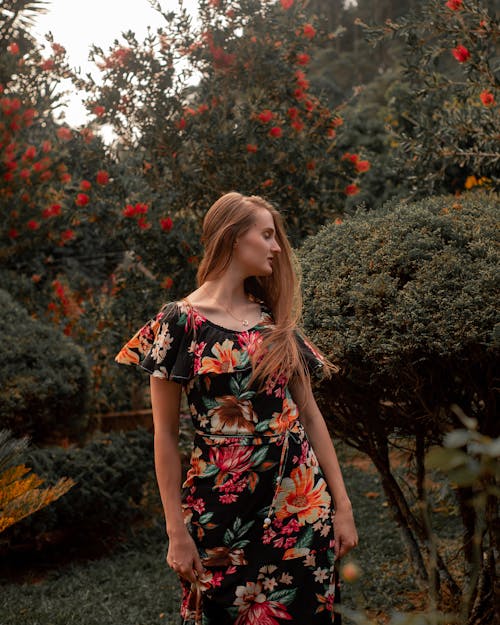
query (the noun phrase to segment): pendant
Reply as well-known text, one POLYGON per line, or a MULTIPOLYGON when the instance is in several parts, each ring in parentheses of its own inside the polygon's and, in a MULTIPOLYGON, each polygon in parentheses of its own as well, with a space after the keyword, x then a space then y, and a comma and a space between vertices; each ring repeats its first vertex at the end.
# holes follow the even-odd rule
POLYGON ((246 320, 242 320, 243 327, 244 325, 245 327, 248 326, 248 320, 244 319, 246 320))

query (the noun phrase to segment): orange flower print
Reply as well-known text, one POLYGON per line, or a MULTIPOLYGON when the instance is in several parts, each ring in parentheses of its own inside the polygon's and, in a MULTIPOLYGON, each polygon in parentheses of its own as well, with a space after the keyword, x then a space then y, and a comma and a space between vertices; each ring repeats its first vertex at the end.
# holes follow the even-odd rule
POLYGON ((289 401, 288 398, 284 398, 282 405, 282 412, 274 412, 272 416, 273 417, 269 424, 269 429, 277 433, 281 433, 285 432, 298 417, 297 405, 293 401, 289 401))
POLYGON ((281 520, 296 513, 299 523, 313 523, 318 520, 324 509, 329 507, 332 499, 326 489, 326 482, 321 476, 315 485, 314 480, 315 473, 314 469, 303 465, 292 470, 290 476, 283 479, 280 486, 276 501, 276 518, 281 520))
POLYGON ((137 332, 122 348, 115 358, 116 362, 123 364, 138 364, 143 356, 148 352, 154 340, 160 326, 160 321, 162 316, 160 312, 153 322, 149 322, 142 327, 137 332))
POLYGON ((238 586, 236 589, 236 598, 233 605, 238 606, 239 615, 235 622, 235 625, 280 625, 277 619, 291 620, 292 618, 288 612, 285 605, 276 601, 268 601, 266 597, 262 592, 262 584, 259 582, 246 582, 246 586, 238 586))
POLYGON ((244 556, 244 550, 240 548, 232 548, 225 546, 219 546, 221 547, 207 548, 205 549, 206 555, 203 559, 203 565, 206 566, 218 567, 237 566, 248 564, 244 556))
POLYGON ((190 467, 187 473, 185 482, 183 483, 183 487, 188 487, 192 486, 193 482, 193 478, 197 476, 203 475, 206 467, 206 462, 201 458, 202 454, 202 450, 198 447, 195 447, 191 454, 190 463, 190 467))
POLYGON ((211 417, 211 429, 212 433, 217 432, 228 434, 252 433, 258 420, 258 415, 254 412, 252 403, 248 400, 238 400, 238 398, 232 395, 228 395, 215 398, 219 405, 209 410, 208 417, 211 417))
POLYGON ((198 374, 205 373, 229 373, 234 371, 240 362, 240 352, 233 348, 234 342, 228 339, 225 339, 222 344, 216 342, 212 348, 212 352, 215 356, 215 358, 207 356, 202 358, 201 366, 198 370, 198 374))

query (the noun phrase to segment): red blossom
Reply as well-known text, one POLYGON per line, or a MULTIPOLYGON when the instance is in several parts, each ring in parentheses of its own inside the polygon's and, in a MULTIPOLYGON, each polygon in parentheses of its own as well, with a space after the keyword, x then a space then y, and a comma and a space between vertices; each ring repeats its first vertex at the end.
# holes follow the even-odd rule
POLYGON ((315 28, 309 23, 308 23, 303 26, 303 34, 306 38, 311 39, 315 37, 316 32, 315 28))
POLYGON ((92 185, 91 182, 85 179, 83 179, 80 183, 80 188, 81 190, 86 191, 90 190, 92 185))
POLYGON ((203 103, 198 106, 198 113, 203 113, 209 110, 209 109, 208 105, 203 103))
POLYGON ((450 10, 454 11, 459 10, 462 8, 462 4, 463 0, 448 0, 445 4, 450 10))
POLYGON ((47 71, 53 69, 55 65, 55 63, 53 59, 50 58, 43 61, 40 66, 42 70, 47 71))
POLYGON ((286 10, 290 9, 293 5, 294 4, 294 0, 280 0, 282 8, 286 10))
POLYGON ((40 223, 35 220, 32 219, 27 222, 27 227, 32 230, 35 230, 39 228, 40 227, 40 223))
POLYGON ((135 208, 135 214, 146 214, 148 210, 148 205, 144 203, 136 203, 135 208))
POLYGON ((83 193, 78 193, 76 198, 75 201, 76 205, 80 206, 84 206, 88 204, 90 200, 89 196, 87 194, 83 193))
POLYGON ((27 180, 31 176, 31 172, 30 170, 25 168, 26 169, 22 169, 19 173, 19 175, 22 179, 27 180))
POLYGON ((62 55, 66 53, 66 49, 60 44, 55 42, 54 41, 51 45, 53 51, 55 55, 62 55))
POLYGON ((313 160, 306 162, 306 167, 307 169, 312 171, 313 170, 316 168, 316 164, 314 160, 313 160))
POLYGON ((75 236, 75 234, 73 230, 69 229, 65 230, 61 233, 61 239, 63 242, 68 241, 74 238, 75 236))
POLYGON ((19 236, 19 232, 14 228, 11 228, 8 233, 9 238, 13 239, 18 237, 19 236))
POLYGON ((103 170, 99 170, 96 175, 96 182, 101 185, 105 185, 108 184, 109 180, 109 174, 107 171, 103 170))
POLYGON ((70 129, 66 127, 62 127, 58 129, 56 135, 57 133, 58 138, 64 141, 69 141, 72 137, 72 133, 70 129))
POLYGON ((98 117, 100 117, 104 115, 105 111, 105 107, 100 105, 97 105, 93 107, 92 112, 94 114, 98 117))
POLYGON ((486 106, 490 106, 495 104, 495 99, 493 93, 492 93, 487 90, 483 90, 485 91, 482 91, 479 97, 480 97, 482 103, 486 106))
POLYGON ((20 50, 19 45, 15 42, 13 42, 7 46, 7 50, 10 54, 15 55, 19 54, 20 50))
POLYGON ((456 60, 461 63, 464 62, 470 58, 470 53, 468 49, 464 46, 460 44, 459 45, 455 47, 452 51, 452 53, 456 60))
POLYGON ((271 121, 273 117, 273 113, 269 109, 265 109, 260 113, 258 115, 258 119, 263 123, 268 123, 271 121))
POLYGON ((61 182, 66 183, 64 184, 71 182, 71 176, 69 173, 65 173, 60 176, 60 178, 61 182))
POLYGON ((291 124, 291 125, 297 133, 298 132, 302 131, 304 128, 304 124, 301 119, 296 118, 298 119, 293 120, 291 124))
POLYGON ((161 283, 161 287, 166 289, 170 289, 173 285, 173 280, 170 276, 166 276, 161 283))
POLYGON ((89 128, 81 128, 80 133, 83 138, 85 143, 88 144, 93 140, 95 136, 93 131, 89 128))
POLYGON ((269 131, 269 135, 272 137, 278 138, 282 136, 282 131, 281 127, 277 126, 273 126, 269 131))
POLYGON ((303 66, 307 65, 310 61, 310 56, 306 53, 298 53, 296 59, 296 63, 303 66))
POLYGON ((42 216, 43 218, 47 218, 60 215, 61 211, 61 205, 59 204, 52 204, 50 207, 46 208, 42 211, 42 216))
POLYGON ((370 162, 366 160, 361 160, 357 162, 355 166, 357 171, 360 172, 365 172, 369 170, 371 166, 370 162))
POLYGON ((132 217, 135 213, 135 209, 133 205, 129 204, 127 204, 123 210, 122 212, 125 217, 132 217))
POLYGON ((43 171, 40 175, 40 180, 42 181, 46 181, 53 177, 53 173, 49 170, 45 170, 47 171, 43 171))
POLYGON ((151 225, 148 221, 147 223, 146 217, 140 217, 137 221, 137 223, 140 229, 147 229, 151 227, 151 225))
POLYGON ((326 133, 328 138, 332 139, 336 137, 336 132, 334 128, 329 128, 326 133))
POLYGON ((256 153, 258 149, 257 145, 253 144, 247 144, 246 148, 247 152, 252 153, 256 153))
POLYGON ((160 218, 160 223, 161 229, 165 231, 169 231, 172 229, 173 223, 172 219, 169 217, 165 218, 160 218))
POLYGON ((290 119, 294 119, 298 116, 299 112, 297 108, 296 107, 292 107, 288 109, 287 113, 290 118, 290 119))
POLYGON ((50 141, 49 140, 45 140, 42 144, 42 152, 46 153, 52 150, 52 145, 50 141))
POLYGON ((359 188, 356 184, 350 184, 345 187, 344 191, 346 195, 354 195, 358 193, 360 189, 359 188))

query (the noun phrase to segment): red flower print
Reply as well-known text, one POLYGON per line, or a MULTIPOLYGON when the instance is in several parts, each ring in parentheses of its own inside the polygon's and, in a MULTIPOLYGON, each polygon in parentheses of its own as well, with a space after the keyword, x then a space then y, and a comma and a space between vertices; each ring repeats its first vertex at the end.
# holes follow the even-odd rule
POLYGON ((292 620, 292 616, 288 612, 285 605, 275 601, 268 601, 266 597, 262 592, 263 588, 261 583, 246 582, 246 586, 238 586, 236 589, 236 598, 233 605, 238 606, 239 615, 234 624, 235 625, 281 625, 277 619, 292 620))
POLYGON ((464 62, 470 58, 470 53, 468 49, 464 46, 460 44, 453 49, 452 52, 453 55, 458 62, 464 62))
POLYGON ((265 109, 260 113, 258 115, 258 119, 263 123, 269 123, 273 117, 273 113, 269 109, 265 109))
POLYGON ((490 106, 495 104, 495 99, 493 94, 487 90, 485 90, 481 92, 480 97, 482 103, 486 106, 490 106))
POLYGON ((220 485, 229 474, 240 474, 249 470, 252 466, 251 458, 253 451, 253 447, 249 446, 233 446, 226 445, 210 449, 210 462, 218 467, 220 473, 217 476, 216 483, 220 485))

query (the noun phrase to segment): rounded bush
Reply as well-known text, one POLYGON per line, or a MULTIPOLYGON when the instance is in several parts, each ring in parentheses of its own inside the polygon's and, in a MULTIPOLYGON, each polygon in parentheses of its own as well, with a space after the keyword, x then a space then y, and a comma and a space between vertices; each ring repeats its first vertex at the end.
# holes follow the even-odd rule
POLYGON ((70 339, 51 326, 30 317, 27 311, 12 299, 6 291, 0 289, 0 376, 2 383, 0 390, 0 427, 11 429, 15 435, 30 436, 34 442, 50 441, 61 437, 80 438, 87 424, 86 409, 90 376, 84 351, 70 339))
POLYGON ((366 428, 381 427, 413 432, 415 427, 434 425, 440 432, 445 426, 443 418, 452 402, 458 403, 466 411, 480 418, 486 430, 494 428, 493 365, 500 343, 500 316, 498 310, 498 225, 499 195, 476 192, 461 197, 441 196, 410 203, 389 201, 377 212, 366 212, 358 208, 351 218, 323 226, 316 235, 308 238, 299 252, 303 273, 304 327, 321 348, 342 366, 343 372, 324 385, 328 396, 333 425, 360 439, 366 428))

